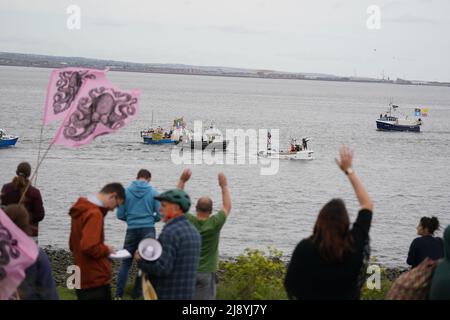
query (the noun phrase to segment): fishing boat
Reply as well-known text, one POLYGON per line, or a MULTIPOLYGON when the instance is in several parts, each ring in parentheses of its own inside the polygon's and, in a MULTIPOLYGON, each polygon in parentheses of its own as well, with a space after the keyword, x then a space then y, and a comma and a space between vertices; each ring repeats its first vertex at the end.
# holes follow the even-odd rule
POLYGON ((181 149, 196 149, 218 151, 226 151, 229 141, 224 139, 222 133, 217 128, 214 122, 211 122, 210 126, 204 131, 202 135, 201 140, 195 140, 195 136, 191 131, 187 134, 183 138, 178 145, 181 149))
POLYGON ((10 135, 6 132, 6 130, 0 128, 0 148, 2 148, 11 147, 15 145, 19 138, 18 136, 10 135))
POLYGON ((410 118, 407 116, 399 116, 397 110, 399 107, 391 103, 390 102, 389 108, 384 115, 380 113, 380 117, 376 121, 377 129, 381 131, 403 131, 420 132, 420 127, 422 124, 422 120, 420 117, 420 109, 416 109, 415 117, 410 118))
POLYGON ((161 127, 151 127, 148 129, 141 131, 141 136, 143 139, 144 144, 160 145, 163 144, 175 144, 181 141, 184 136, 189 133, 186 127, 184 120, 183 122, 183 117, 174 120, 171 129, 164 129, 161 127))
POLYGON ((290 142, 290 150, 276 150, 271 147, 271 136, 269 131, 267 142, 267 149, 262 151, 257 152, 259 157, 272 159, 293 160, 314 160, 313 154, 315 152, 308 147, 308 143, 311 139, 307 137, 303 138, 301 144, 297 142, 297 138, 292 138, 290 142))

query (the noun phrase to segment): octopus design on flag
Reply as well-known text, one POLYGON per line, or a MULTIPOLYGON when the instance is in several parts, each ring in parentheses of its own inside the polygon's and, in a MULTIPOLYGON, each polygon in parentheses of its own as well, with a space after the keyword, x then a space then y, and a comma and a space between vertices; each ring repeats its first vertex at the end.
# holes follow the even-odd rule
POLYGON ((96 78, 95 74, 91 73, 88 69, 84 71, 65 71, 59 73, 59 80, 56 82, 57 90, 53 98, 53 109, 55 114, 58 114, 67 110, 75 99, 75 98, 85 79, 94 79, 96 78))
POLYGON ((16 239, 13 238, 9 230, 0 223, 0 281, 4 279, 7 275, 4 266, 6 266, 10 263, 11 259, 16 259, 20 257, 20 252, 17 247, 18 243, 16 239))
POLYGON ((126 125, 124 120, 136 113, 136 107, 137 99, 130 94, 114 90, 110 88, 101 87, 95 88, 89 91, 89 97, 85 97, 81 98, 75 111, 70 116, 68 121, 65 125, 63 134, 66 139, 77 141, 82 141, 94 133, 97 125, 102 124, 111 130, 116 130, 126 125))

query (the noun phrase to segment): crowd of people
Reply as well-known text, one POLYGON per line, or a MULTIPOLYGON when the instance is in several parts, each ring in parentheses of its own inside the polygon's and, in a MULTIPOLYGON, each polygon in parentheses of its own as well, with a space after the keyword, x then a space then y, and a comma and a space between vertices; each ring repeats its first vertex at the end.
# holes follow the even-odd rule
MULTIPOLYGON (((175 188, 159 193, 151 184, 151 172, 142 168, 126 190, 120 182, 106 184, 98 193, 79 198, 69 210, 71 225, 69 247, 75 263, 80 269, 80 287, 75 290, 79 300, 112 300, 112 270, 110 257, 116 250, 105 243, 104 229, 105 217, 109 211, 116 211, 117 218, 127 224, 123 248, 130 252, 130 257, 122 259, 115 287, 114 299, 122 300, 131 265, 135 262, 139 271, 133 286, 132 299, 139 299, 143 297, 141 273, 149 280, 159 299, 181 299, 216 300, 216 294, 220 233, 231 211, 231 197, 226 176, 222 173, 217 174, 222 196, 221 208, 214 213, 213 200, 208 196, 200 197, 195 206, 195 214, 190 213, 192 199, 184 189, 192 174, 188 168, 183 171, 175 188), (142 256, 137 248, 143 239, 157 239, 163 248, 161 254, 157 259, 149 260, 142 256), (155 226, 160 220, 165 224, 157 238, 155 226)), ((353 153, 343 145, 337 164, 352 185, 360 206, 356 220, 352 225, 343 199, 332 199, 321 208, 310 236, 300 241, 296 247, 288 264, 284 285, 289 299, 358 299, 367 275, 366 271, 370 258, 370 233, 374 204, 353 168, 353 153)), ((437 217, 421 217, 417 227, 418 237, 411 242, 406 262, 418 271, 424 263, 434 263, 426 298, 433 299, 450 299, 450 225, 445 229, 443 239, 433 235, 440 227, 437 217)), ((39 222, 43 219, 45 213, 40 191, 30 184, 31 166, 25 162, 19 164, 13 181, 4 185, 1 192, 2 210, 19 228, 37 242, 39 222)), ((59 299, 49 260, 44 251, 40 248, 36 262, 26 269, 25 278, 12 299, 59 299)))

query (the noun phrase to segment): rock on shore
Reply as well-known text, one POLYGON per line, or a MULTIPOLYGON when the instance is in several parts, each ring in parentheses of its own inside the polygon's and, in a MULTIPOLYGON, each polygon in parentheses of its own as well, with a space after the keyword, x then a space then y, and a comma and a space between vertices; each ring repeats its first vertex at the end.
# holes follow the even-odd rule
MULTIPOLYGON (((66 272, 69 266, 74 264, 71 252, 67 250, 58 248, 51 246, 47 246, 42 248, 44 250, 48 257, 52 266, 52 274, 57 286, 66 286, 67 279, 71 274, 66 272)), ((119 269, 120 265, 120 261, 114 260, 112 262, 113 277, 112 286, 115 287, 117 276, 119 269)), ((134 262, 129 273, 128 284, 133 282, 137 273, 137 268, 134 262)))

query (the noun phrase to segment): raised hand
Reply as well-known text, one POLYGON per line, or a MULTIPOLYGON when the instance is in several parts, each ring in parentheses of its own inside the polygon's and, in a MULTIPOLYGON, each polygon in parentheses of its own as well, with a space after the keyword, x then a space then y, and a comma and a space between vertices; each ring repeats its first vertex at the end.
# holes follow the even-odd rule
POLYGON ((187 182, 190 178, 192 174, 192 171, 188 168, 186 169, 184 169, 180 177, 180 180, 184 182, 187 182))
POLYGON ((187 169, 184 169, 179 179, 177 186, 178 189, 180 189, 184 190, 185 183, 189 180, 192 174, 192 172, 189 168, 185 168, 187 169))
POLYGON ((352 167, 352 163, 353 153, 349 148, 348 146, 344 145, 340 147, 340 160, 336 159, 335 160, 337 164, 341 169, 342 171, 346 171, 348 169, 352 167))
POLYGON ((362 184, 357 175, 353 172, 349 171, 351 169, 352 165, 353 152, 347 146, 343 145, 340 149, 340 160, 335 159, 337 164, 346 174, 352 185, 359 202, 362 209, 367 209, 373 212, 373 203, 363 184, 362 184))
POLYGON ((222 188, 227 187, 228 183, 227 185, 227 179, 225 175, 223 175, 225 174, 221 172, 218 174, 218 178, 219 186, 222 188))
POLYGON ((218 180, 220 188, 221 186, 222 192, 222 203, 223 205, 222 209, 227 217, 231 210, 231 198, 230 193, 228 187, 227 179, 224 173, 220 172, 218 175, 218 180))

